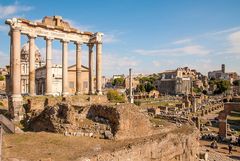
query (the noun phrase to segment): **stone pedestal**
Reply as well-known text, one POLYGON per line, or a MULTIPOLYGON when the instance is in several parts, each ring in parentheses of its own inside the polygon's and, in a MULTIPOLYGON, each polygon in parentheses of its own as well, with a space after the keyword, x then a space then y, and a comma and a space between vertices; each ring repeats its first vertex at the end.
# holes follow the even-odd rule
POLYGON ((24 109, 23 111, 22 100, 22 96, 20 95, 17 96, 16 94, 14 97, 14 95, 10 97, 9 98, 8 104, 9 110, 9 111, 11 118, 15 120, 15 121, 19 121, 23 119, 24 109))

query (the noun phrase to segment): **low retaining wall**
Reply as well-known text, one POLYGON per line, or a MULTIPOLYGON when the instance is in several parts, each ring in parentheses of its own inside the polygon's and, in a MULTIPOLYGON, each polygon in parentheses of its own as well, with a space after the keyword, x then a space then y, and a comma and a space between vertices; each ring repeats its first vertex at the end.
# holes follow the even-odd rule
POLYGON ((190 134, 184 134, 181 132, 175 134, 171 133, 160 136, 153 138, 148 139, 144 138, 143 141, 135 142, 137 143, 130 144, 121 149, 116 150, 112 152, 104 152, 91 157, 84 157, 79 159, 79 161, 151 161, 155 160, 162 161, 197 161, 198 149, 199 144, 198 139, 198 132, 193 132, 190 134))

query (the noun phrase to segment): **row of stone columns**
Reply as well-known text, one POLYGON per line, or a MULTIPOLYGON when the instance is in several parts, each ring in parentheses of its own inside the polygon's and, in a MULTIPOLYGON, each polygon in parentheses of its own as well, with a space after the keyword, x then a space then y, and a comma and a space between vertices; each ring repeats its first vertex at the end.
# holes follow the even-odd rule
MULTIPOLYGON (((12 93, 12 97, 21 97, 21 88, 20 84, 21 76, 21 56, 20 58, 21 44, 20 40, 21 38, 21 32, 19 28, 15 28, 11 30, 11 47, 10 51, 11 53, 10 57, 11 69, 12 93)), ((29 41, 29 95, 34 96, 35 94, 35 41, 36 35, 28 35, 29 41)), ((46 90, 45 95, 52 95, 52 42, 53 38, 45 37, 46 43, 46 90)), ((68 46, 69 40, 61 40, 62 46, 62 95, 67 97, 68 93, 69 84, 68 81, 68 46)), ((96 90, 97 94, 102 94, 102 85, 101 81, 102 77, 102 43, 97 42, 96 45, 96 90)), ((76 48, 76 94, 82 94, 81 74, 82 58, 81 42, 75 42, 76 48)), ((94 94, 93 77, 93 50, 94 44, 90 43, 86 45, 88 45, 89 49, 89 94, 94 94)))

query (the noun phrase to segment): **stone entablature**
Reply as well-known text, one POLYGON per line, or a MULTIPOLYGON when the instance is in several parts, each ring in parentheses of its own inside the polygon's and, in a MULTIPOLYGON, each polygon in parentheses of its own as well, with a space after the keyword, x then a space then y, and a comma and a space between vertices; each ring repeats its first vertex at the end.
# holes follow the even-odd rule
POLYGON ((21 30, 21 33, 29 36, 36 37, 44 37, 52 39, 62 40, 73 41, 71 42, 91 43, 95 43, 97 42, 102 43, 102 38, 103 34, 99 32, 95 33, 89 32, 84 32, 74 28, 70 27, 70 25, 66 22, 62 20, 62 17, 58 16, 49 17, 47 16, 43 18, 42 22, 33 22, 25 19, 19 18, 6 19, 6 24, 10 25, 13 29, 17 29, 21 30))

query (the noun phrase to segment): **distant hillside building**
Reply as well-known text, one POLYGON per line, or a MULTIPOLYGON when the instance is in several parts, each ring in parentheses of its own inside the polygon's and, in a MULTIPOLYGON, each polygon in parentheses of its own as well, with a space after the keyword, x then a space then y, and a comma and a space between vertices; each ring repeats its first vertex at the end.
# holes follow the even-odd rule
POLYGON ((160 73, 161 77, 161 79, 156 81, 156 85, 158 90, 161 94, 168 94, 172 95, 183 94, 187 94, 191 93, 192 85, 192 81, 196 79, 197 79, 198 74, 195 69, 194 71, 192 68, 192 70, 187 67, 183 67, 185 68, 178 68, 175 70, 170 70, 160 73))
POLYGON ((221 69, 221 70, 214 71, 208 72, 208 77, 209 79, 224 80, 228 80, 232 83, 234 80, 238 80, 239 78, 238 74, 235 72, 230 72, 226 73, 225 68, 225 64, 222 64, 221 69))

